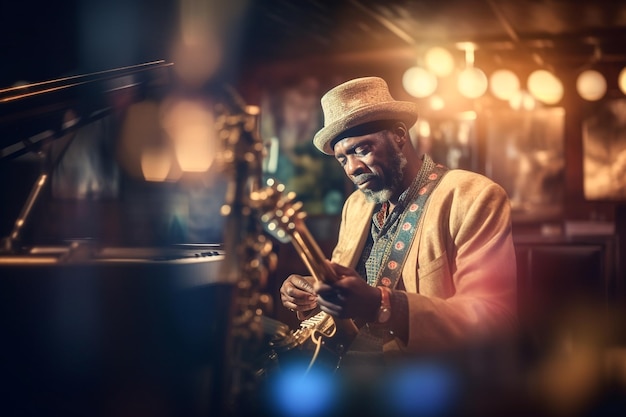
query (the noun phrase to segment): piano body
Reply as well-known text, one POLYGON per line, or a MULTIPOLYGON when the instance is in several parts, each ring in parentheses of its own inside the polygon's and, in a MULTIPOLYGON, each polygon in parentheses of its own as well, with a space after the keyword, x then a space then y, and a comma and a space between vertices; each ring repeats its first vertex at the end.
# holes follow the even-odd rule
POLYGON ((228 318, 232 289, 230 285, 219 282, 220 265, 224 256, 219 248, 202 246, 161 248, 91 247, 90 242, 66 247, 33 247, 25 254, 0 256, 1 286, 0 320, 3 335, 1 344, 3 400, 0 406, 1 415, 112 415, 218 415, 227 384, 227 370, 223 369, 229 330, 228 318))
MULTIPOLYGON (((131 415, 170 416, 217 416, 227 413, 231 376, 231 316, 235 283, 224 278, 225 250, 212 226, 222 226, 219 213, 203 213, 213 224, 205 224, 199 241, 189 243, 191 226, 175 214, 163 219, 167 203, 194 192, 169 183, 151 184, 126 176, 123 172, 104 169, 116 182, 112 187, 73 188, 77 194, 65 194, 62 186, 55 188, 55 171, 72 152, 72 139, 112 116, 122 120, 125 110, 148 95, 161 94, 169 87, 171 64, 157 62, 0 90, 0 126, 3 244, 0 253, 0 318, 2 334, 0 345, 0 376, 3 388, 0 415, 126 416, 131 415)), ((211 188, 200 198, 201 203, 222 201, 211 188)))

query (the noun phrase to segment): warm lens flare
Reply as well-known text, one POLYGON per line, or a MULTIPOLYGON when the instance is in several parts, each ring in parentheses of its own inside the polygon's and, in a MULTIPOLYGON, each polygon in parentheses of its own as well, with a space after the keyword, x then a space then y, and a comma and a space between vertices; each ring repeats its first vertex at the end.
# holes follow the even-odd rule
POLYGON ((141 156, 141 166, 144 178, 148 181, 161 182, 166 181, 172 165, 172 157, 170 153, 167 149, 157 148, 145 148, 141 156))
POLYGON ((600 72, 593 70, 586 70, 579 75, 576 82, 577 91, 582 98, 589 101, 596 101, 604 97, 607 90, 607 83, 605 78, 600 72))
POLYGON ((427 97, 434 93, 437 87, 437 79, 434 74, 431 73, 427 70, 421 67, 410 67, 403 75, 402 81, 404 89, 410 94, 415 97, 422 98, 427 97))
POLYGON ((488 85, 487 77, 483 71, 474 67, 468 67, 459 74, 457 85, 460 93, 464 96, 471 99, 479 98, 486 92, 488 85))
POLYGON ((520 89, 520 81, 516 74, 509 70, 503 69, 492 72, 490 79, 490 90, 493 95, 499 99, 507 101, 511 99, 520 89))
POLYGON ((165 104, 161 122, 172 143, 178 164, 184 172, 206 172, 212 164, 218 151, 218 141, 216 136, 214 115, 207 103, 199 100, 181 99, 165 104))
POLYGON ((530 74, 528 81, 528 90, 536 99, 546 104, 556 104, 562 99, 564 92, 563 84, 561 82, 554 74, 546 70, 537 70, 530 74))
POLYGON ((454 69, 454 60, 451 53, 447 49, 440 47, 432 47, 425 53, 425 64, 428 69, 437 76, 441 77, 445 77, 451 74, 454 69))

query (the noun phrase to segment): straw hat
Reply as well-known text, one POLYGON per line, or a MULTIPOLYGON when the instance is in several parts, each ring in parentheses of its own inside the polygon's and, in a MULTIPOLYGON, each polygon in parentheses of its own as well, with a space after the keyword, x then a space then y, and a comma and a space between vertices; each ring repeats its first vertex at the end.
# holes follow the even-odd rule
POLYGON ((411 102, 397 101, 391 97, 387 84, 381 77, 365 77, 351 80, 337 86, 326 93, 321 100, 322 109, 324 114, 324 127, 315 134, 313 141, 314 145, 322 152, 333 156, 332 141, 338 137, 347 130, 366 123, 388 120, 398 120, 406 123, 407 127, 411 127, 417 119, 417 105, 411 102))

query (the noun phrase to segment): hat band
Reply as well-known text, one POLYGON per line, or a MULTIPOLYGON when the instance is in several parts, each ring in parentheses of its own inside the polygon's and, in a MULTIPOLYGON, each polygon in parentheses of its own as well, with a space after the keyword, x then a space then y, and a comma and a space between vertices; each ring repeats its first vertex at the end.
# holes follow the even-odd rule
POLYGON ((375 133, 383 131, 389 129, 396 123, 401 120, 392 120, 386 119, 363 123, 343 131, 336 137, 332 139, 329 143, 331 149, 333 149, 336 143, 345 138, 350 137, 357 137, 375 133))

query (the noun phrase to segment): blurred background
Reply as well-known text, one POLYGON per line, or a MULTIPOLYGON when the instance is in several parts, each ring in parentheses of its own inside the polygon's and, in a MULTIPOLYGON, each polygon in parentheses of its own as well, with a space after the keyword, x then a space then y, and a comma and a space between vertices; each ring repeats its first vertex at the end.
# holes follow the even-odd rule
MULTIPOLYGON (((231 174, 219 167, 219 134, 214 127, 224 100, 235 113, 246 105, 258 107, 258 132, 264 147, 262 176, 279 180, 303 202, 310 230, 328 257, 335 241, 342 202, 353 189, 336 163, 315 151, 310 140, 323 123, 319 99, 331 87, 356 76, 381 76, 388 82, 393 98, 417 102, 421 115, 410 131, 413 145, 449 167, 480 172, 502 185, 510 195, 519 277, 520 314, 527 333, 523 354, 532 358, 538 402, 554 413, 577 413, 589 404, 612 404, 614 390, 626 387, 625 303, 626 215, 626 1, 614 0, 346 0, 329 2, 317 0, 70 0, 55 2, 2 2, 0 34, 0 196, 0 233, 8 237, 44 166, 51 177, 21 231, 20 244, 27 245, 90 241, 108 247, 156 247, 177 244, 223 244, 225 221, 220 211, 231 174), (601 392, 611 401, 598 401, 598 386, 611 388, 601 392), (224 85, 238 93, 225 99, 224 85)), ((292 247, 274 241, 278 261, 262 290, 275 300, 281 281, 291 272, 307 273, 292 247)), ((296 328, 295 318, 276 302, 265 305, 267 315, 296 328)))

